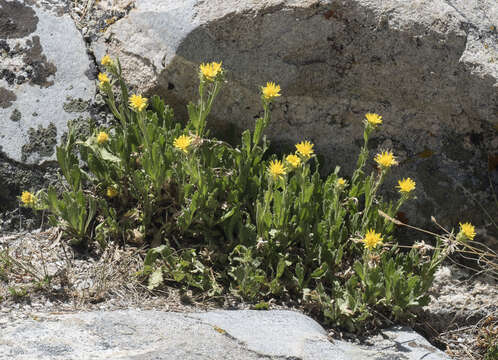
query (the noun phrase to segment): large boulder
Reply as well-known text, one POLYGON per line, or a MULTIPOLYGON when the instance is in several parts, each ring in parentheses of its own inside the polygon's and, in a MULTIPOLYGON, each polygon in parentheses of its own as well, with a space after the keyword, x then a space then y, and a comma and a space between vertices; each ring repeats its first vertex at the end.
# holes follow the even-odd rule
POLYGON ((11 207, 16 196, 24 189, 37 190, 46 182, 43 178, 46 174, 46 169, 36 166, 55 160, 55 148, 66 131, 68 121, 79 118, 83 120, 88 118, 88 106, 95 93, 94 73, 85 43, 63 4, 50 4, 40 1, 0 0, 0 118, 3 122, 0 131, 0 211, 11 207))
POLYGON ((98 59, 108 52, 120 58, 127 79, 140 92, 161 94, 180 117, 185 116, 184 103, 196 98, 199 62, 222 61, 229 81, 216 102, 210 122, 212 128, 227 139, 236 138, 241 130, 253 126, 254 119, 261 114, 260 86, 273 80, 281 85, 283 96, 273 105, 273 118, 268 133, 273 143, 288 151, 296 141, 307 139, 314 142, 317 153, 324 156, 324 171, 341 164, 344 174, 351 174, 362 140, 362 120, 366 112, 377 112, 383 116, 384 124, 371 141, 373 150, 393 149, 400 164, 384 187, 385 192, 394 194, 397 180, 410 175, 417 183, 417 203, 405 209, 412 224, 424 224, 433 214, 445 225, 456 226, 459 221, 471 221, 483 226, 487 219, 479 206, 493 205, 488 211, 495 217, 498 207, 491 202, 490 180, 497 188, 498 140, 498 53, 497 48, 498 3, 494 0, 416 0, 343 0, 331 1, 309 0, 200 0, 176 1, 136 0, 134 9, 125 17, 109 27, 104 35, 92 45, 98 59))

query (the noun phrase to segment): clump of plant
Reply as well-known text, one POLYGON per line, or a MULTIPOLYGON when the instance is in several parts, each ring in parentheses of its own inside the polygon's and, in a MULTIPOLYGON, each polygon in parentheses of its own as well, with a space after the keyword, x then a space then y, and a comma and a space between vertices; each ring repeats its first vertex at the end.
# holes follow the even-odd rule
MULTIPOLYGON (((99 74, 99 85, 117 122, 111 129, 94 129, 94 136, 81 140, 70 130, 65 144, 57 148, 57 159, 66 183, 66 191, 60 196, 54 189, 21 195, 23 203, 38 209, 49 209, 52 224, 62 227, 75 245, 88 246, 96 242, 104 247, 110 241, 147 245, 149 249, 142 273, 151 289, 166 284, 174 284, 216 296, 230 292, 250 302, 263 304, 271 299, 293 299, 333 324, 357 331, 384 318, 402 319, 410 316, 412 309, 426 304, 434 273, 446 254, 442 241, 435 247, 414 246, 408 251, 401 251, 393 237, 394 224, 391 220, 403 203, 413 197, 416 184, 410 177, 398 182, 399 200, 387 203, 379 195, 379 188, 397 161, 391 149, 374 155, 375 171, 366 175, 365 168, 370 158, 368 139, 382 124, 382 116, 370 113, 364 117, 364 141, 354 173, 349 181, 339 176, 339 167, 324 179, 318 174, 319 165, 313 144, 306 140, 296 144, 294 153, 281 157, 268 153, 268 142, 263 133, 271 121, 270 104, 280 96, 281 87, 270 81, 261 90, 263 116, 255 121, 254 130, 243 131, 240 147, 209 137, 207 119, 225 79, 222 64, 215 62, 199 65, 199 101, 188 104, 188 120, 185 125, 174 120, 173 110, 156 95, 148 99, 139 94, 130 94, 122 78, 120 62, 106 56, 101 61, 107 72, 99 74)), ((466 224, 462 236, 470 236, 466 224)))

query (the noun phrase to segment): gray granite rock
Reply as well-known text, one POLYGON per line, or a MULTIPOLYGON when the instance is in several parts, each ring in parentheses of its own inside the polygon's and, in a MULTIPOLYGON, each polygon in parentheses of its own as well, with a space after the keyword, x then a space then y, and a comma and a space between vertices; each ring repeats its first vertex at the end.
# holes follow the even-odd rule
POLYGON ((488 155, 492 182, 498 182, 495 159, 498 149, 496 133, 498 106, 498 3, 494 0, 340 0, 336 1, 304 0, 201 0, 173 1, 137 0, 129 14, 111 26, 100 40, 92 44, 98 59, 108 52, 121 58, 127 79, 141 91, 161 94, 175 109, 178 116, 185 116, 184 104, 196 96, 198 63, 221 60, 228 73, 229 82, 217 100, 210 122, 214 130, 228 139, 237 138, 240 130, 251 126, 261 111, 259 87, 272 79, 281 85, 283 96, 274 104, 272 123, 268 132, 275 144, 289 151, 297 140, 310 139, 316 144, 316 153, 325 156, 325 171, 341 164, 345 174, 351 174, 362 140, 362 120, 365 112, 377 112, 384 116, 384 125, 370 142, 374 150, 392 148, 401 164, 387 181, 386 190, 392 194, 399 178, 410 176, 417 182, 417 205, 405 208, 410 223, 420 225, 434 215, 445 225, 456 226, 461 218, 482 225, 483 214, 457 184, 462 184, 474 195, 477 202, 487 203, 492 198, 488 176, 488 155))
POLYGON ((449 359, 443 353, 433 347, 418 334, 408 329, 393 328, 370 340, 374 345, 356 345, 342 341, 329 341, 323 328, 313 320, 299 313, 288 311, 219 311, 203 313, 172 313, 152 311, 124 310, 125 311, 79 313, 63 315, 33 315, 33 320, 22 320, 8 324, 0 322, 0 359, 20 360, 25 359, 141 359, 186 359, 229 359, 240 360, 253 359, 350 360, 397 359, 410 360, 414 359, 437 360, 449 359))
POLYGON ((88 103, 95 93, 95 85, 93 80, 89 78, 90 61, 86 52, 86 46, 71 18, 64 10, 63 4, 48 4, 42 0, 28 1, 12 1, 0 0, 0 118, 2 122, 0 129, 0 150, 7 159, 29 165, 55 159, 55 146, 67 129, 67 120, 86 116, 88 103))

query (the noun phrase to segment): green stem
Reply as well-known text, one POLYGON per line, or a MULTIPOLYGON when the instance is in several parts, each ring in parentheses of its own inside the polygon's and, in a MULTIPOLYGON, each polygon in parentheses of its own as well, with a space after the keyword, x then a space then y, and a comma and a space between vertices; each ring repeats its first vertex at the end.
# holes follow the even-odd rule
POLYGON ((254 151, 259 144, 263 132, 268 125, 270 121, 271 113, 269 110, 269 103, 265 101, 263 103, 264 110, 264 114, 263 118, 258 118, 256 124, 253 136, 253 147, 252 151, 254 151))
POLYGON ((363 231, 367 230, 365 228, 367 224, 369 212, 374 199, 378 189, 383 180, 386 173, 386 170, 382 169, 380 175, 372 188, 370 192, 370 194, 365 194, 365 200, 366 202, 364 211, 362 219, 362 229, 363 231))

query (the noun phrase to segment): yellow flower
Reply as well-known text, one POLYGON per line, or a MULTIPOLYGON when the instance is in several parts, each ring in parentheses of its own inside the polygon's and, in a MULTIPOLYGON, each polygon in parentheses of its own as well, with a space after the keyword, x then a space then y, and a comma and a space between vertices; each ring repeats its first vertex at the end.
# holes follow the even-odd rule
POLYGON ((300 158, 297 156, 293 154, 286 156, 286 161, 290 164, 295 168, 299 166, 301 162, 300 158))
POLYGON ((272 98, 281 96, 280 91, 280 86, 275 84, 274 82, 267 82, 266 86, 262 88, 263 97, 268 100, 272 99, 272 98))
POLYGON ((273 179, 282 178, 282 176, 286 174, 286 169, 280 160, 273 160, 275 161, 271 161, 268 169, 270 174, 273 178, 273 179))
POLYGON ((204 63, 200 65, 200 70, 202 75, 207 79, 211 81, 222 71, 222 62, 216 63, 217 62, 212 62, 210 63, 204 63))
POLYGON ((373 229, 369 229, 366 234, 362 241, 367 249, 371 250, 371 249, 375 248, 378 244, 382 243, 383 239, 380 233, 376 233, 373 229))
POLYGON ((379 115, 375 113, 367 113, 365 116, 367 120, 368 123, 375 126, 381 124, 382 124, 382 116, 379 115))
POLYGON ((337 185, 342 186, 346 185, 346 180, 343 178, 341 177, 337 179, 337 185))
POLYGON ((101 60, 101 64, 104 66, 107 66, 112 64, 112 61, 109 55, 106 54, 101 60))
POLYGON ((134 110, 135 110, 139 112, 143 111, 147 106, 147 98, 143 97, 139 95, 134 94, 130 96, 129 101, 130 107, 134 110))
POLYGON ((314 144, 313 144, 308 141, 304 141, 300 143, 295 145, 296 149, 297 149, 297 153, 301 155, 306 158, 309 158, 314 152, 313 148, 314 144))
POLYGON ((98 144, 102 144, 108 141, 109 137, 107 133, 103 132, 99 132, 99 134, 97 136, 97 140, 98 144))
POLYGON ((191 136, 183 135, 181 136, 180 136, 174 140, 174 147, 175 147, 181 150, 185 153, 188 153, 188 148, 192 141, 192 137, 191 136))
POLYGON ((108 187, 107 188, 106 195, 110 198, 112 198, 118 195, 118 192, 114 187, 110 186, 108 187))
POLYGON ((377 164, 382 167, 384 168, 388 168, 394 165, 397 165, 398 163, 395 158, 392 152, 390 151, 385 151, 376 155, 374 159, 377 164))
POLYGON ((473 240, 476 234, 475 229, 475 227, 470 223, 460 223, 460 233, 462 233, 467 239, 472 240, 473 240))
POLYGON ((21 201, 26 205, 32 205, 35 203, 36 199, 36 197, 31 193, 27 191, 23 191, 21 197, 21 201))
POLYGON ((400 180, 399 179, 397 188, 398 188, 400 193, 408 194, 409 193, 415 189, 416 185, 415 181, 414 181, 410 178, 405 178, 402 180, 400 180))
POLYGON ((101 88, 104 84, 105 83, 109 83, 110 81, 109 79, 105 73, 99 73, 98 75, 98 79, 100 83, 101 88))

